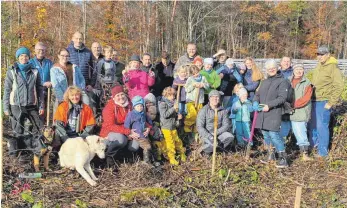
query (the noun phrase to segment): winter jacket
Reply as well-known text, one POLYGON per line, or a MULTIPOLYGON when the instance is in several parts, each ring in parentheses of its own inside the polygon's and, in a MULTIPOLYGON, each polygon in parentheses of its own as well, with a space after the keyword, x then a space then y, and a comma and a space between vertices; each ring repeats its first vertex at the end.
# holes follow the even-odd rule
MULTIPOLYGON (((174 84, 181 84, 185 85, 187 80, 188 79, 182 80, 178 77, 176 77, 173 82, 172 89, 173 87, 176 91, 178 90, 178 86, 174 84)), ((184 86, 183 86, 181 87, 180 88, 180 101, 178 102, 186 102, 186 91, 184 86)))
POLYGON ((239 102, 239 97, 235 94, 233 94, 230 98, 226 106, 223 107, 226 109, 229 113, 230 111, 230 117, 228 118, 234 119, 236 118, 236 114, 234 112, 233 114, 232 107, 238 100, 239 102))
MULTIPOLYGON (((77 120, 78 122, 79 129, 77 132, 79 136, 84 137, 85 137, 93 133, 94 128, 96 123, 95 120, 92 109, 87 105, 86 104, 82 104, 82 109, 77 120)), ((56 111, 53 119, 56 124, 55 123, 56 128, 56 132, 58 133, 60 137, 65 138, 69 136, 67 133, 67 129, 69 114, 72 107, 72 105, 70 102, 64 101, 58 107, 56 111)))
MULTIPOLYGON (((220 91, 224 92, 224 96, 232 96, 234 87, 237 83, 242 83, 242 78, 238 71, 236 66, 230 69, 225 65, 220 68, 220 73, 222 73, 224 75, 221 81, 220 90, 220 91)), ((217 73, 218 75, 218 72, 217 73)))
POLYGON ((337 61, 334 57, 330 57, 324 64, 319 63, 316 68, 311 71, 307 74, 307 77, 311 82, 315 88, 312 100, 319 101, 328 101, 328 104, 332 105, 336 105, 342 93, 343 89, 343 79, 342 74, 337 65, 337 61))
POLYGON ((243 84, 246 89, 248 92, 248 98, 252 101, 256 90, 258 87, 260 83, 260 80, 256 81, 253 81, 252 78, 252 70, 247 69, 245 73, 245 74, 241 75, 243 76, 243 84))
POLYGON ((200 71, 200 74, 206 78, 207 82, 208 82, 210 87, 205 92, 205 94, 208 94, 211 90, 216 89, 220 86, 221 82, 221 80, 219 76, 216 72, 215 70, 211 69, 213 71, 209 71, 209 72, 203 69, 203 70, 200 71))
POLYGON ((159 103, 160 123, 161 129, 173 130, 176 129, 176 123, 177 113, 174 108, 174 101, 170 101, 167 99, 163 97, 161 101, 159 103))
MULTIPOLYGON (((290 120, 293 121, 301 122, 303 121, 307 122, 310 120, 311 116, 311 99, 306 105, 300 108, 295 108, 293 113, 294 114, 290 115, 290 120)), ((307 79, 308 78, 302 77, 301 81, 297 84, 296 85, 294 91, 294 102, 299 99, 303 97, 307 88, 307 87, 311 86, 311 82, 307 79)), ((293 79, 293 77, 288 78, 292 81, 293 79)))
POLYGON ((240 100, 238 100, 233 104, 232 109, 232 113, 236 115, 235 116, 236 121, 245 122, 249 122, 250 120, 250 113, 253 112, 253 108, 252 103, 248 100, 247 100, 243 103, 242 104, 240 100))
MULTIPOLYGON (((63 101, 63 96, 68 87, 68 83, 66 75, 63 69, 58 65, 54 65, 51 69, 51 80, 54 93, 59 102, 63 101)), ((86 86, 84 78, 78 66, 74 65, 72 65, 73 73, 73 84, 82 90, 84 90, 86 86)))
POLYGON ((102 82, 110 84, 112 84, 116 82, 118 82, 116 75, 116 66, 114 62, 115 61, 109 60, 101 59, 97 64, 92 77, 91 81, 91 85, 93 88, 100 89, 102 88, 102 82))
POLYGON ((204 95, 205 91, 209 90, 209 85, 205 77, 201 75, 202 78, 201 79, 200 83, 203 83, 204 84, 204 88, 198 88, 194 87, 194 84, 200 82, 198 82, 193 78, 195 77, 190 77, 188 78, 185 86, 186 96, 186 101, 189 102, 195 102, 197 91, 198 90, 200 90, 199 95, 198 102, 199 104, 203 104, 204 102, 204 95))
POLYGON ((155 66, 154 71, 156 75, 155 84, 152 88, 153 89, 153 93, 156 97, 160 96, 164 88, 171 86, 173 83, 174 77, 173 79, 174 72, 173 72, 175 65, 175 64, 170 61, 166 66, 161 62, 160 62, 155 66))
POLYGON ((40 75, 41 81, 42 86, 45 82, 49 82, 50 80, 50 69, 52 68, 53 64, 53 63, 50 59, 44 58, 42 61, 42 63, 35 57, 29 60, 29 61, 38 71, 40 75))
POLYGON ((43 88, 41 84, 42 83, 37 69, 32 67, 32 68, 26 71, 26 80, 22 75, 18 66, 16 62, 14 65, 7 70, 5 80, 4 87, 3 102, 3 106, 4 112, 10 112, 10 105, 22 106, 26 106, 39 105, 39 109, 44 109, 45 105, 43 95, 43 88))
POLYGON ((98 62, 104 59, 104 55, 100 54, 98 58, 95 58, 93 54, 92 56, 93 68, 94 73, 95 72, 97 64, 98 64, 98 62))
POLYGON ((262 112, 264 111, 259 112, 256 122, 256 128, 264 130, 273 131, 277 132, 280 130, 282 111, 283 105, 287 99, 288 87, 286 80, 283 76, 281 72, 277 72, 277 74, 273 76, 268 78, 262 82, 259 88, 254 97, 254 101, 258 102, 260 104, 264 104, 269 106, 269 112, 262 112))
POLYGON ((185 65, 192 64, 194 60, 194 58, 198 55, 195 55, 195 56, 191 58, 187 55, 189 54, 184 54, 183 56, 179 57, 179 58, 176 63, 174 69, 174 77, 178 76, 177 75, 177 71, 180 67, 185 65))
MULTIPOLYGON (((215 112, 210 106, 210 104, 206 104, 199 112, 197 118, 197 122, 196 124, 199 135, 203 138, 209 138, 207 139, 213 138, 214 132, 214 122, 215 112)), ((217 130, 217 136, 218 136, 225 132, 230 132, 231 130, 231 122, 229 118, 228 119, 228 114, 226 110, 222 107, 218 107, 217 110, 217 117, 218 121, 217 130)))
POLYGON ((146 115, 144 111, 142 112, 138 112, 134 109, 128 113, 125 120, 124 125, 125 128, 130 129, 134 129, 136 133, 140 134, 140 138, 148 138, 143 134, 146 128, 151 128, 151 127, 153 124, 150 118, 146 115))
POLYGON ((123 85, 123 75, 122 73, 125 68, 125 64, 118 61, 116 63, 115 61, 116 69, 116 73, 117 81, 121 84, 123 85))
POLYGON ((111 132, 113 132, 123 134, 127 136, 132 132, 129 128, 125 128, 124 125, 125 120, 127 115, 131 110, 131 105, 130 103, 125 107, 120 106, 116 104, 115 103, 113 99, 110 99, 104 108, 102 112, 103 121, 101 129, 100 136, 105 138, 111 132))
POLYGON ((288 79, 293 76, 293 68, 290 66, 289 68, 285 70, 279 69, 283 75, 285 79, 286 79, 290 80, 288 79))
POLYGON ((131 100, 134 96, 140 95, 138 96, 145 97, 149 92, 149 87, 154 85, 155 81, 154 73, 146 73, 145 71, 141 70, 137 69, 139 70, 131 70, 126 73, 123 77, 123 81, 128 89, 128 93, 131 100))
POLYGON ((93 56, 90 50, 86 48, 84 44, 82 44, 81 49, 76 49, 73 44, 73 42, 72 42, 68 45, 67 50, 69 51, 70 57, 70 62, 73 64, 77 65, 80 69, 85 80, 86 85, 89 85, 92 77, 93 69, 93 56))

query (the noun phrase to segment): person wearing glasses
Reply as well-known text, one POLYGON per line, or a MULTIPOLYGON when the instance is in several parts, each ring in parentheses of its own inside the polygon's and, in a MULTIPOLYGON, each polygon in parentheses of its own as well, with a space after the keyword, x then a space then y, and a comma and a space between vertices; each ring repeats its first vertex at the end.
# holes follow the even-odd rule
POLYGON ((51 70, 51 80, 53 88, 53 91, 56 97, 54 105, 54 112, 59 104, 64 101, 64 94, 66 90, 67 90, 69 86, 76 86, 82 90, 82 100, 84 104, 89 103, 89 98, 85 92, 85 80, 83 76, 79 67, 69 61, 70 53, 65 49, 60 49, 58 55, 58 63, 55 63, 51 70))
POLYGON ((342 74, 338 67, 338 63, 336 59, 331 56, 328 46, 323 45, 318 48, 317 55, 318 63, 317 67, 308 73, 307 78, 310 80, 314 87, 314 91, 312 100, 312 104, 311 119, 309 122, 309 139, 312 147, 318 146, 318 158, 326 158, 328 155, 329 137, 330 133, 328 128, 330 122, 331 108, 337 104, 340 96, 341 96, 343 88, 343 81, 342 74))

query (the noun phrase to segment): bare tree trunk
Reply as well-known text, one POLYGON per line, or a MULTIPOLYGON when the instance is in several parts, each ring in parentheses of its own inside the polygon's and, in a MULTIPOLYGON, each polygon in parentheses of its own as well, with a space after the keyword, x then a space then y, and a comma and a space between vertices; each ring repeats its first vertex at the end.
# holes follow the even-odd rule
POLYGON ((58 35, 59 39, 59 43, 61 43, 62 39, 62 1, 59 1, 59 7, 60 5, 59 10, 59 30, 58 35))
MULTIPOLYGON (((21 4, 23 4, 19 1, 18 0, 17 5, 18 21, 18 29, 22 28, 21 27, 22 22, 21 15, 21 4)), ((18 47, 19 47, 21 43, 22 33, 20 30, 20 34, 16 34, 18 35, 18 47)))
POLYGON ((83 31, 84 35, 84 43, 86 43, 87 27, 87 18, 86 13, 87 15, 86 1, 83 1, 83 26, 84 30, 83 28, 84 33, 83 31))

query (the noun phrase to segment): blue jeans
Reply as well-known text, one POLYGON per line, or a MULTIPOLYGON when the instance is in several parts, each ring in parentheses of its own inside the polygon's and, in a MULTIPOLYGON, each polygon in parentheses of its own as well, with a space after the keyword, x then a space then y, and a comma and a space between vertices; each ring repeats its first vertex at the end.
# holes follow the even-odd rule
POLYGON ((187 113, 187 109, 186 104, 185 102, 179 102, 179 106, 178 104, 179 110, 179 114, 182 114, 184 117, 187 113))
POLYGON ((238 145, 244 146, 248 143, 242 138, 249 139, 250 137, 250 126, 249 122, 236 121, 236 137, 238 145))
POLYGON ((287 137, 290 131, 291 127, 291 121, 282 121, 281 123, 280 134, 280 135, 283 139, 283 137, 287 137))
POLYGON ((311 119, 308 126, 309 128, 309 137, 310 143, 313 147, 318 145, 318 154, 321 156, 327 156, 328 154, 329 138, 330 133, 329 130, 329 124, 330 120, 331 110, 325 109, 324 107, 327 102, 328 101, 316 101, 312 102, 312 108, 311 119))
POLYGON ((284 138, 280 136, 279 132, 270 131, 264 130, 262 130, 262 132, 264 139, 266 147, 271 145, 275 147, 277 152, 281 152, 285 151, 285 144, 283 139, 284 138))
POLYGON ((292 129, 293 127, 293 132, 297 141, 296 145, 297 144, 299 146, 309 146, 310 144, 308 140, 307 133, 307 122, 301 122, 291 121, 292 129))

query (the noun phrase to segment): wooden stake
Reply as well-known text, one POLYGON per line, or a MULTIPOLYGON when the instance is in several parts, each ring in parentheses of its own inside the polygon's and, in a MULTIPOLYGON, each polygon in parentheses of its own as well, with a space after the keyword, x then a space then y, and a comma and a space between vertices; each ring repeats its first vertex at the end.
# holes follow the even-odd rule
POLYGON ((195 104, 196 111, 199 103, 197 102, 199 102, 200 88, 196 88, 197 92, 196 90, 195 104))
POLYGON ((47 122, 46 120, 47 124, 46 122, 47 128, 49 126, 50 112, 50 99, 51 89, 49 86, 48 90, 47 103, 47 113, 46 111, 47 115, 47 122))
POLYGON ((213 148, 212 165, 212 175, 214 175, 215 169, 216 157, 217 141, 217 135, 218 121, 217 108, 215 109, 214 124, 214 137, 213 148))
POLYGON ((181 86, 179 85, 178 84, 177 96, 176 100, 178 106, 179 104, 180 98, 180 94, 181 86))
POLYGON ((297 186, 296 190, 296 194, 294 208, 300 208, 301 198, 302 190, 302 186, 297 186))

